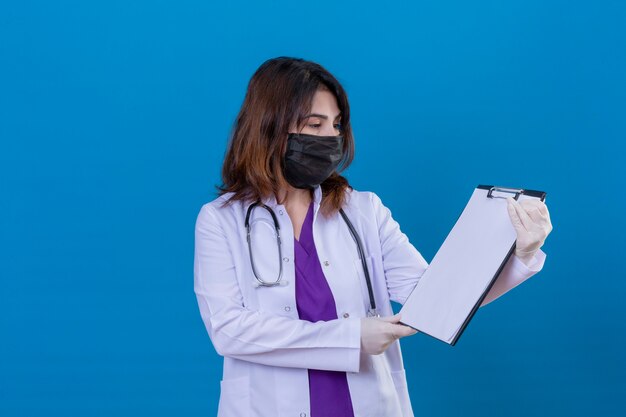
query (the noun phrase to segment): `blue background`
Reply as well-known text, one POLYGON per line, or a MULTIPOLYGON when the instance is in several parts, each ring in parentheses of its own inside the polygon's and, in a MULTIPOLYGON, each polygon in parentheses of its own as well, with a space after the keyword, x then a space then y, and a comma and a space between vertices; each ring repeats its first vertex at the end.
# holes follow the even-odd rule
POLYGON ((622 1, 481 1, 331 2, 108 1, 2 2, 0 17, 0 416, 210 416, 216 414, 222 363, 203 328, 193 291, 193 239, 195 218, 202 204, 214 198, 227 138, 252 73, 268 58, 284 55, 314 60, 332 71, 348 91, 358 152, 347 176, 356 189, 378 192, 416 248, 430 261, 478 183, 546 190, 554 229, 544 247, 548 256, 544 271, 480 311, 455 348, 420 335, 402 341, 415 415, 442 416, 621 416, 626 388, 624 234, 624 142, 626 138, 626 4, 622 1))

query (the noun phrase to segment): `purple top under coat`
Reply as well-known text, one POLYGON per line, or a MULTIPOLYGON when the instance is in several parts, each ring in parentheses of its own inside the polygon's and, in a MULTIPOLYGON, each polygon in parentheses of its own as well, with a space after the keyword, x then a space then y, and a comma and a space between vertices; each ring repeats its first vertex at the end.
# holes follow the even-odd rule
MULTIPOLYGON (((294 239, 295 263, 295 274, 296 282, 295 287, 297 308, 300 319, 314 322, 322 320, 327 321, 337 319, 336 307, 333 295, 324 275, 316 250, 312 233, 313 215, 313 203, 311 203, 301 229, 300 240, 294 239)), ((353 417, 354 415, 346 373, 339 371, 308 369, 311 417, 353 417)))

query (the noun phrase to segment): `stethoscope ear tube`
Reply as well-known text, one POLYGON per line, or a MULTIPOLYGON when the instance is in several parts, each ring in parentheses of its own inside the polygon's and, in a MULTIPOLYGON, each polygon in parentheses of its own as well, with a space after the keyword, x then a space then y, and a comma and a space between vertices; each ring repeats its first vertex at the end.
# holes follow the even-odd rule
POLYGON ((365 254, 359 236, 350 220, 342 209, 338 210, 346 223, 356 243, 359 255, 365 275, 369 298, 370 300, 370 309, 369 313, 373 316, 378 316, 373 290, 369 273, 369 270, 367 266, 365 254))

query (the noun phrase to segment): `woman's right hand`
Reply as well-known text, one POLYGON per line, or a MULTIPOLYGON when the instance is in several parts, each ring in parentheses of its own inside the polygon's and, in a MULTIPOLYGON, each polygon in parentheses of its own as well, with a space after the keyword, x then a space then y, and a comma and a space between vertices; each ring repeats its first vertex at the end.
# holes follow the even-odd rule
POLYGON ((369 317, 361 319, 361 349, 366 353, 372 355, 377 355, 383 353, 395 340, 399 338, 416 334, 417 331, 408 326, 402 324, 398 324, 401 318, 400 313, 387 317, 369 317))

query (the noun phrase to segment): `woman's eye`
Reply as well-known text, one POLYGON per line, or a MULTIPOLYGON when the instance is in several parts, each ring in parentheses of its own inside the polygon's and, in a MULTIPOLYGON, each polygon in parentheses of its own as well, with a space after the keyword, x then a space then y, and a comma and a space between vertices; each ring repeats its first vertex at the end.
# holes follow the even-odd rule
POLYGON ((314 128, 318 128, 322 125, 318 124, 308 124, 309 127, 314 128))
POLYGON ((335 124, 335 128, 339 130, 343 129, 342 128, 342 125, 340 124, 335 124))

